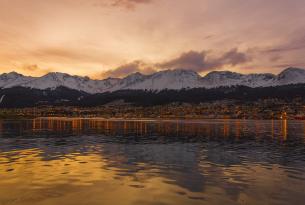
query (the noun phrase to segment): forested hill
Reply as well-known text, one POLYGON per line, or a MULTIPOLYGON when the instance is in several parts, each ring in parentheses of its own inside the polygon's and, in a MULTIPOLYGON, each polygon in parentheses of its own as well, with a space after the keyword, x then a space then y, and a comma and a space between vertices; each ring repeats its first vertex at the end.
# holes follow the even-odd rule
POLYGON ((283 100, 287 102, 297 99, 302 102, 305 102, 305 84, 298 84, 294 85, 290 85, 271 87, 252 88, 244 86, 223 87, 208 89, 202 88, 175 90, 152 91, 138 90, 125 90, 96 94, 92 94, 63 87, 59 87, 55 89, 51 89, 43 90, 20 87, 9 88, 0 90, 0 108, 10 108, 31 107, 47 105, 58 106, 68 105, 75 106, 96 106, 108 104, 117 101, 143 106, 163 105, 175 102, 188 103, 200 103, 217 101, 222 100, 234 100, 239 103, 256 101, 266 99, 276 99, 283 100))

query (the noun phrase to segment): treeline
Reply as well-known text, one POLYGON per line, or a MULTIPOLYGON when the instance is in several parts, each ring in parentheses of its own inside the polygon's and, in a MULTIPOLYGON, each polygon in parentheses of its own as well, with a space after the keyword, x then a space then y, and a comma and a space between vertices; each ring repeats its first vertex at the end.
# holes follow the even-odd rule
POLYGON ((299 98, 297 99, 305 102, 305 84, 300 84, 296 85, 289 85, 273 87, 257 88, 252 88, 244 86, 224 87, 210 89, 198 88, 194 89, 172 90, 165 90, 158 92, 154 91, 132 90, 126 90, 96 94, 90 94, 83 92, 62 87, 55 89, 42 90, 18 87, 0 90, 0 108, 8 108, 33 107, 43 105, 64 106, 62 105, 77 106, 86 106, 86 107, 103 105, 120 100, 129 103, 142 106, 164 105, 175 102, 188 103, 200 103, 224 100, 234 100, 240 102, 251 102, 266 99, 280 99, 289 102, 293 99, 299 98))
POLYGON ((298 85, 289 85, 276 87, 256 88, 252 88, 244 86, 225 87, 210 89, 199 88, 187 90, 165 90, 158 92, 153 91, 127 90, 110 93, 105 93, 90 95, 85 98, 79 103, 83 106, 96 106, 112 102, 118 100, 123 100, 128 103, 145 106, 161 105, 175 102, 188 103, 200 103, 217 101, 224 100, 233 100, 241 102, 251 102, 266 99, 279 99, 288 102, 296 98, 302 101, 305 101, 305 84, 300 84, 298 85))

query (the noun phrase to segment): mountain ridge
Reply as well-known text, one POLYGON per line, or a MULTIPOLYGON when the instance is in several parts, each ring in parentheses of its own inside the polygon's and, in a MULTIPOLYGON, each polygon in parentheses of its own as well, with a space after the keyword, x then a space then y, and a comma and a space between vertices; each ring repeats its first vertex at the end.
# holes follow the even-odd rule
POLYGON ((190 70, 185 70, 181 69, 177 70, 169 70, 159 71, 149 75, 145 75, 138 72, 129 75, 124 78, 108 78, 101 80, 96 80, 80 76, 57 72, 51 72, 39 77, 26 76, 16 72, 4 73, 0 75, 0 88, 4 88, 23 87, 43 90, 48 89, 54 89, 60 87, 64 87, 93 94, 98 93, 112 92, 120 90, 149 90, 151 91, 176 90, 198 88, 211 88, 237 86, 237 85, 250 87, 254 88, 259 87, 268 87, 295 84, 300 84, 305 83, 305 69, 292 67, 285 69, 277 75, 269 73, 244 74, 228 71, 213 71, 202 77, 197 72, 190 70))
MULTIPOLYGON (((297 84, 295 85, 287 85, 272 87, 264 87, 252 88, 244 86, 221 87, 209 89, 203 88, 199 88, 175 90, 163 90, 159 92, 140 90, 122 90, 111 92, 92 94, 63 87, 59 87, 54 89, 48 89, 44 90, 19 87, 0 89, 0 108, 21 108, 34 107, 57 106, 95 107, 100 106, 115 106, 120 104, 124 106, 130 105, 143 106, 168 105, 172 103, 188 103, 193 104, 208 103, 210 104, 232 102, 230 103, 245 105, 251 103, 264 103, 267 101, 271 103, 268 109, 273 109, 274 103, 280 103, 283 107, 288 104, 303 105, 305 101, 305 84, 297 84)), ((67 112, 71 112, 69 108, 67 112)))

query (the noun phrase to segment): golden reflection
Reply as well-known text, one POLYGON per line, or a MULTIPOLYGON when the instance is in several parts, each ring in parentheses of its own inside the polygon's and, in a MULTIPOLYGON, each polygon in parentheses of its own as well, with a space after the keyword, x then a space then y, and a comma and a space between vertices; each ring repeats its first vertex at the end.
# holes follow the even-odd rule
POLYGON ((287 125, 287 120, 285 119, 286 120, 282 120, 282 136, 284 141, 288 140, 287 139, 287 128, 288 130, 287 125))
MULTIPOLYGON (((229 130, 234 130, 234 134, 239 138, 241 135, 242 130, 240 121, 236 121, 232 123, 228 120, 218 121, 223 123, 223 127, 219 127, 218 124, 213 124, 206 121, 190 121, 164 120, 160 121, 146 120, 108 120, 96 118, 91 119, 73 118, 37 118, 31 121, 28 121, 24 124, 19 124, 20 131, 27 130, 39 131, 46 130, 62 133, 67 132, 73 132, 79 134, 89 131, 94 131, 101 134, 126 134, 145 135, 155 133, 155 134, 167 136, 168 135, 190 135, 213 136, 217 135, 227 137, 231 134, 229 130)), ((5 130, 5 127, 1 128, 5 130)))
POLYGON ((259 121, 255 120, 255 134, 256 138, 260 137, 259 133, 260 133, 261 130, 260 123, 259 121))
POLYGON ((272 119, 271 122, 271 137, 274 138, 274 119, 272 119))
MULTIPOLYGON (((146 163, 138 164, 144 169, 128 175, 122 173, 129 171, 119 167, 108 167, 108 161, 101 155, 94 154, 82 155, 79 153, 72 153, 50 160, 44 159, 42 150, 36 149, 29 149, 27 150, 13 151, 0 154, 0 163, 11 162, 8 166, 0 165, 0 173, 1 177, 0 186, 0 204, 11 204, 14 200, 14 204, 31 205, 35 204, 39 205, 48 204, 99 204, 102 202, 108 204, 133 204, 138 201, 147 202, 157 202, 160 200, 177 204, 187 204, 191 201, 187 196, 197 196, 188 190, 171 183, 165 183, 168 179, 163 176, 150 177, 145 171, 146 163), (12 162, 13 154, 18 156, 12 162), (156 196, 163 196, 164 196, 156 200, 156 196), (182 195, 178 195, 175 193, 186 193, 182 195)), ((194 201, 193 205, 201 203, 194 201)))
POLYGON ((0 123, 0 132, 2 135, 6 133, 6 129, 12 129, 20 133, 27 131, 40 132, 45 130, 61 134, 65 133, 84 134, 91 132, 98 134, 115 135, 126 135, 130 134, 138 136, 149 135, 153 134, 163 136, 190 136, 219 137, 228 137, 233 135, 238 139, 250 130, 254 132, 256 138, 266 137, 266 133, 264 130, 268 131, 271 137, 277 136, 287 140, 288 134, 288 120, 275 121, 271 120, 268 125, 265 121, 245 121, 241 122, 240 120, 220 120, 212 122, 205 120, 197 120, 192 121, 174 120, 125 120, 92 118, 88 119, 84 118, 36 118, 36 119, 24 121, 17 121, 13 123, 0 123))
MULTIPOLYGON (((189 155, 183 155, 187 163, 181 165, 180 155, 173 155, 178 159, 171 160, 169 156, 170 148, 174 145, 165 148, 163 143, 145 146, 161 146, 154 152, 149 151, 138 157, 138 153, 129 152, 125 148, 130 145, 116 145, 109 148, 107 144, 93 144, 94 151, 87 150, 83 152, 69 151, 70 145, 65 148, 65 154, 58 154, 53 152, 57 147, 40 145, 44 148, 28 149, 13 151, 0 152, 0 204, 44 205, 55 204, 63 204, 67 205, 78 204, 149 204, 153 203, 166 204, 224 204, 233 204, 237 202, 247 204, 255 204, 259 201, 269 200, 277 188, 292 184, 296 195, 291 197, 303 196, 302 189, 304 185, 295 177, 288 177, 289 173, 282 166, 275 164, 261 164, 250 161, 240 162, 236 161, 225 166, 221 166, 231 161, 227 157, 224 162, 219 156, 224 149, 215 147, 211 150, 203 151, 196 145, 192 146, 186 143, 186 147, 191 146, 192 150, 187 148, 189 155), (192 186, 196 186, 199 191, 192 191, 192 186), (112 148, 122 149, 124 152, 116 152, 117 150, 112 148), (174 170, 181 166, 185 168, 174 170), (233 191, 228 193, 228 187, 233 191), (128 164, 131 160, 135 164, 128 164)), ((57 118, 49 119, 39 118, 21 125, 16 124, 12 125, 19 128, 25 127, 36 131, 47 129, 59 131, 70 130, 77 132, 93 128, 98 133, 114 133, 121 129, 124 133, 150 134, 171 135, 180 134, 184 136, 188 135, 217 136, 230 136, 230 130, 235 130, 237 136, 242 136, 245 126, 244 122, 221 121, 200 123, 196 121, 185 123, 178 121, 128 121, 93 119, 79 119, 57 118)), ((283 139, 287 138, 288 121, 281 121, 282 127, 277 123, 271 122, 273 136, 275 127, 282 130, 283 139)), ((7 125, 0 121, 0 128, 5 130, 7 125)), ((253 121, 249 121, 249 126, 253 127, 253 121)), ((81 146, 83 144, 76 144, 70 146, 81 146)), ((262 130, 266 126, 261 126, 262 130)))
POLYGON ((45 153, 39 149, 26 149, 24 150, 4 152, 0 154, 0 173, 1 177, 0 184, 0 204, 7 204, 38 205, 59 204, 99 204, 102 202, 108 204, 134 204, 139 201, 142 204, 160 203, 161 204, 202 204, 206 199, 209 204, 231 204, 237 201, 252 205, 257 204, 257 201, 267 200, 277 187, 284 187, 290 184, 294 184, 295 190, 300 190, 298 194, 302 194, 302 183, 296 183, 297 179, 288 177, 288 173, 280 166, 276 165, 271 165, 267 168, 257 164, 253 164, 249 163, 241 165, 229 166, 213 166, 213 164, 205 164, 209 161, 200 161, 198 167, 202 167, 201 172, 210 179, 222 179, 217 181, 217 186, 198 182, 198 186, 202 186, 202 192, 194 192, 179 185, 178 181, 182 177, 187 177, 187 173, 181 176, 173 176, 164 172, 164 174, 156 167, 152 168, 149 164, 139 161, 137 172, 129 172, 127 168, 121 168, 119 159, 126 156, 122 156, 109 160, 102 154, 89 153, 87 154, 73 152, 51 160, 43 157, 45 153), (234 197, 232 202, 226 188, 239 190, 234 197), (110 166, 109 162, 116 160, 117 166, 110 166), (152 170, 159 175, 151 175, 152 170), (244 185, 247 181, 251 186, 244 185), (4 166, 5 162, 9 166, 4 166), (224 197, 214 197, 220 195, 224 197))
POLYGON ((240 138, 241 132, 241 124, 239 120, 235 121, 235 132, 236 138, 240 138))
POLYGON ((2 135, 3 131, 3 122, 4 121, 0 120, 0 137, 2 135))
MULTIPOLYGON (((14 171, 11 173, 7 173, 7 167, 0 166, 0 176, 8 175, 12 175, 18 178, 11 181, 5 181, 8 183, 12 182, 13 184, 17 180, 21 180, 25 179, 31 183, 38 187, 42 185, 55 184, 70 183, 76 185, 88 185, 98 180, 105 179, 109 179, 114 176, 112 172, 99 172, 98 170, 105 165, 104 159, 99 155, 94 154, 86 156, 85 155, 79 156, 78 153, 72 153, 65 156, 57 159, 47 160, 43 158, 40 154, 44 152, 38 149, 31 149, 27 150, 15 151, 8 154, 16 154, 22 157, 18 157, 14 163, 10 163, 9 169, 14 171), (50 169, 52 171, 50 174, 50 169)), ((0 161, 9 161, 13 159, 1 156, 0 161)))
POLYGON ((303 125, 304 133, 304 143, 305 141, 305 121, 303 125))
POLYGON ((229 123, 228 120, 224 120, 223 132, 223 136, 226 137, 230 136, 229 135, 229 131, 230 131, 229 127, 229 123))

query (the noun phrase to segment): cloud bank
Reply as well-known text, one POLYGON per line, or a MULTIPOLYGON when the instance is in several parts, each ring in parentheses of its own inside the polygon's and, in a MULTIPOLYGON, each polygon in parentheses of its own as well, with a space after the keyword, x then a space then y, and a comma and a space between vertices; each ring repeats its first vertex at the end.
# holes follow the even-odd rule
POLYGON ((133 62, 122 65, 114 69, 106 71, 107 72, 102 73, 101 77, 103 78, 110 77, 124 77, 132 73, 141 72, 139 73, 146 74, 150 74, 156 71, 156 70, 153 65, 150 65, 142 61, 138 61, 140 60, 136 61, 133 61, 133 62))
POLYGON ((152 0, 113 0, 111 4, 113 6, 126 7, 124 8, 132 9, 136 7, 137 5, 142 4, 147 4, 152 2, 152 0))
POLYGON ((141 5, 149 4, 153 2, 153 0, 93 0, 93 1, 91 0, 91 2, 87 0, 80 0, 81 3, 90 3, 94 6, 103 7, 108 7, 121 8, 133 10, 138 6, 141 5))
POLYGON ((177 57, 161 63, 149 64, 142 61, 136 61, 126 64, 122 65, 117 68, 102 73, 102 77, 123 77, 136 72, 140 72, 144 74, 149 74, 158 71, 170 69, 171 70, 175 69, 179 69, 192 70, 200 73, 203 72, 207 72, 232 66, 241 65, 248 62, 252 59, 250 55, 246 53, 240 51, 236 48, 234 48, 220 55, 215 57, 211 57, 209 51, 191 51, 183 53, 177 57))
POLYGON ((49 68, 56 71, 79 75, 99 76, 103 73, 108 76, 118 77, 134 72, 150 73, 155 70, 176 69, 189 69, 204 73, 213 70, 229 70, 243 73, 256 72, 270 72, 275 74, 279 72, 285 67, 293 66, 304 67, 305 33, 305 0, 299 0, 246 0, 96 0, 54 0, 50 1, 34 0, 1 0, 0 5, 0 72, 20 71, 24 74, 38 75, 45 70, 49 68), (23 65, 37 65, 43 69, 35 69, 35 67, 23 68, 23 65))

